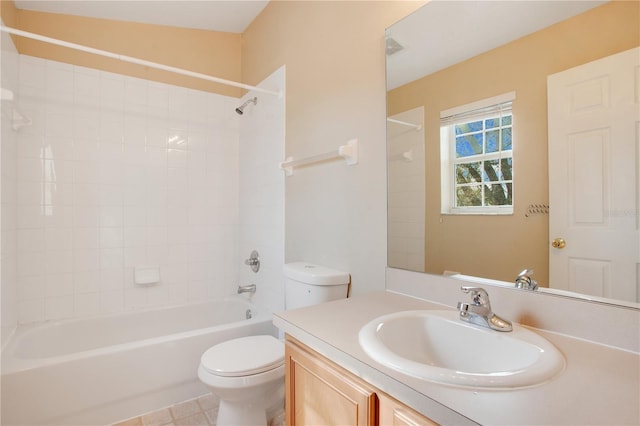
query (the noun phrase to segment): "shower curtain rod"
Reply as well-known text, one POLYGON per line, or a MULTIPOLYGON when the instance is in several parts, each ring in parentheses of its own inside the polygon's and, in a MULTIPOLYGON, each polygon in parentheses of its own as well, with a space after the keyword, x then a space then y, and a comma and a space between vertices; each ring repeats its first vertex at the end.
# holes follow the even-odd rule
POLYGON ((0 26, 0 31, 15 35, 32 39, 97 55, 119 60, 125 62, 136 64, 187 76, 226 85, 278 96, 282 96, 282 92, 265 89, 233 81, 207 75, 183 69, 165 65, 129 56, 119 54, 57 39, 1 25, 0 26))
POLYGON ((416 124, 408 122, 390 118, 387 118, 387 121, 390 122, 410 127, 414 128, 417 131, 422 130, 422 124, 416 124))

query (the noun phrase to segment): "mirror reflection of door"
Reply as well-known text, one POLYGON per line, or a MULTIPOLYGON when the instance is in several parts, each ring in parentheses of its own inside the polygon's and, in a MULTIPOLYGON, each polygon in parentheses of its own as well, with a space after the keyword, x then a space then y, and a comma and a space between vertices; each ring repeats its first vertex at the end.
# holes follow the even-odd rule
POLYGON ((554 183, 549 187, 550 205, 550 287, 601 297, 620 299, 633 302, 639 301, 637 267, 639 259, 638 206, 638 174, 639 90, 640 48, 636 48, 549 76, 548 81, 549 181, 554 183), (559 241, 564 240, 564 248, 559 241))

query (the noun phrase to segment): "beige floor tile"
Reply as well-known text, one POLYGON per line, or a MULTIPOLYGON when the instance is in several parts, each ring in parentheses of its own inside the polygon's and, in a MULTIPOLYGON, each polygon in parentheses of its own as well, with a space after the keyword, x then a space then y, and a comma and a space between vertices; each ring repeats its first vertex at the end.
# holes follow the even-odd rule
POLYGON ((166 425, 172 423, 173 419, 170 410, 165 408, 142 416, 143 425, 153 426, 166 425))
POLYGON ((206 417, 202 412, 199 412, 186 418, 176 419, 175 424, 177 426, 209 426, 209 423, 206 417))
POLYGON ((190 426, 194 425, 215 426, 216 422, 219 403, 218 398, 209 393, 196 398, 189 400, 149 413, 133 418, 122 421, 110 426, 190 426))
POLYGON ((142 418, 141 417, 137 417, 135 418, 129 419, 115 424, 112 426, 143 426, 142 418))
POLYGON ((207 394, 202 396, 197 399, 198 403, 203 411, 209 410, 218 406, 219 405, 219 401, 217 397, 216 397, 212 394, 207 394))
POLYGON ((174 419, 176 420, 184 418, 200 412, 200 407, 195 399, 194 400, 190 400, 171 406, 170 409, 174 419))
POLYGON ((205 414, 210 424, 214 426, 216 425, 218 410, 217 406, 214 408, 209 410, 205 410, 205 414))
POLYGON ((280 410, 278 410, 269 421, 268 424, 270 426, 285 426, 286 422, 284 409, 280 410))

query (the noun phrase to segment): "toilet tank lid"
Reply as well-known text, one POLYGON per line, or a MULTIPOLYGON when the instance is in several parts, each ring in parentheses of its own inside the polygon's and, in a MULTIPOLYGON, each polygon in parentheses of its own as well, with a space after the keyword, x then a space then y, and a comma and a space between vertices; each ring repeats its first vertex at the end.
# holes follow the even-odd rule
POLYGON ((350 280, 350 275, 345 272, 306 262, 293 262, 284 265, 284 274, 285 276, 294 280, 313 285, 335 285, 348 284, 350 280))

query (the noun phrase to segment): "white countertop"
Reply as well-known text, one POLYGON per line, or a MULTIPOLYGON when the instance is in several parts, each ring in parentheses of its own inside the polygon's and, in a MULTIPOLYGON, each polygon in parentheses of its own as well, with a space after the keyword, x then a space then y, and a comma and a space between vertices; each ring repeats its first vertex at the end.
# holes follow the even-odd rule
POLYGON ((358 332, 362 326, 379 316, 398 311, 420 309, 443 309, 442 305, 388 291, 381 291, 352 298, 274 314, 274 324, 282 330, 370 383, 439 423, 446 424, 537 425, 640 425, 640 354, 541 330, 534 330, 551 342, 564 354, 567 364, 565 370, 549 382, 530 388, 507 390, 473 390, 432 383, 397 372, 377 363, 364 353, 358 342, 358 332))

